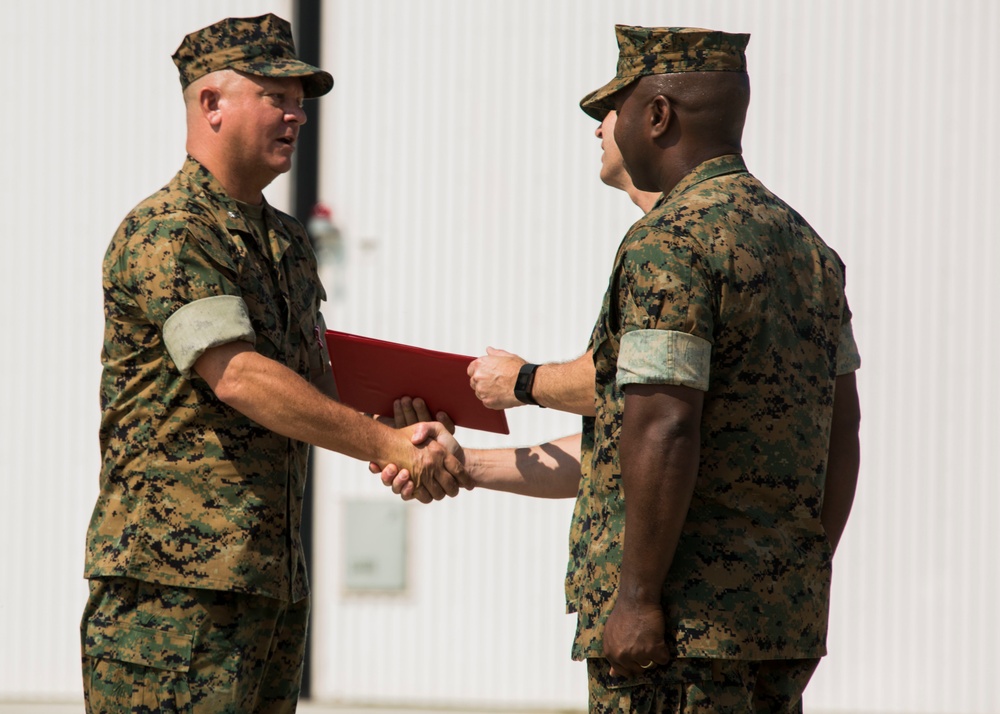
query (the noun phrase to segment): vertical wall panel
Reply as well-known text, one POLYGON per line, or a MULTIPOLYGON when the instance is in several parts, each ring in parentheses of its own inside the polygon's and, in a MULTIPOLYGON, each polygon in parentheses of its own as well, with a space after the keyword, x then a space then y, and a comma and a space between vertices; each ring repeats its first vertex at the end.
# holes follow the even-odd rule
MULTIPOLYGON (((610 77, 616 56, 613 22, 706 26, 753 33, 748 53, 754 90, 743 148, 752 171, 802 212, 845 260, 858 340, 862 348, 863 470, 855 512, 837 558, 829 652, 807 694, 807 711, 979 714, 993 713, 1000 592, 1000 494, 995 465, 1000 385, 994 356, 1000 346, 996 195, 1000 96, 995 77, 1000 9, 992 0, 795 2, 791 0, 464 2, 457 0, 328 1, 324 5, 324 52, 337 84, 323 104, 322 191, 344 233, 345 261, 325 268, 330 326, 474 355, 493 344, 537 361, 574 358, 585 348, 617 242, 638 213, 623 195, 598 183, 599 151, 593 123, 575 107, 580 97, 610 77)), ((171 54, 184 33, 227 15, 290 14, 290 3, 224 0, 168 5, 117 0, 96 5, 46 0, 8 7, 0 56, 5 67, 32 67, 14 78, 0 125, 7 140, 8 169, 0 177, 8 235, 7 260, 0 262, 2 414, 0 433, 0 521, 4 577, 0 579, 0 697, 79 697, 77 623, 85 594, 82 572, 84 531, 96 491, 101 257, 115 225, 134 203, 167 180, 183 159, 183 117, 171 54)), ((314 691, 327 700, 381 703, 580 708, 586 699, 583 667, 568 660, 573 621, 563 613, 562 582, 571 505, 476 491, 430 507, 412 507, 408 590, 401 596, 346 596, 340 578, 343 504, 354 497, 390 498, 362 464, 321 453, 317 473, 318 564, 314 575, 314 691)), ((468 446, 526 445, 574 431, 578 420, 548 410, 512 410, 510 439, 459 431, 468 446)), ((276 206, 288 203, 285 178, 268 190, 276 206)))
MULTIPOLYGON (((328 305, 328 323, 379 337, 478 355, 488 343, 520 351, 538 360, 575 357, 584 348, 601 289, 596 260, 609 261, 616 238, 635 213, 622 205, 624 218, 597 235, 579 230, 570 216, 553 223, 567 156, 589 163, 589 180, 598 165, 591 123, 572 109, 576 88, 565 88, 562 106, 545 100, 546 89, 528 78, 546 31, 527 5, 339 3, 328 17, 329 63, 338 81, 325 128, 324 190, 342 224, 347 245, 348 279, 343 302, 328 305), (529 256, 546 255, 551 231, 578 236, 580 247, 558 263, 532 265, 529 256), (588 310, 575 313, 559 296, 573 295, 586 276, 577 275, 581 261, 591 272, 588 310), (577 127, 571 134, 558 130, 568 117, 577 127), (525 59, 511 65, 499 59, 523 54, 525 59)), ((528 501, 479 491, 427 509, 414 508, 410 590, 404 597, 369 601, 341 596, 340 552, 319 559, 314 576, 316 602, 315 638, 317 695, 338 699, 405 703, 579 705, 584 687, 582 667, 567 662, 573 623, 563 612, 561 588, 570 504, 528 501)), ((318 512, 358 492, 388 497, 362 466, 326 456, 318 470, 318 512)), ((515 444, 567 433, 578 427, 574 418, 521 411, 510 415, 515 444)), ((336 550, 340 525, 332 508, 318 540, 336 550)), ((503 440, 472 432, 462 435, 470 445, 499 445, 503 440)))
MULTIPOLYGON (((0 540, 3 550, 0 584, 0 698, 81 697, 78 625, 86 596, 83 568, 85 533, 96 494, 100 459, 97 441, 99 364, 103 325, 100 276, 102 255, 116 227, 130 207, 168 181, 184 160, 184 115, 176 69, 169 58, 185 34, 229 15, 252 15, 273 10, 288 17, 292 3, 212 0, 184 4, 138 3, 116 0, 97 4, 55 0, 7 3, 0 58, 10 70, 0 123, 7 158, 0 180, 5 222, 5 259, 0 261, 2 420, 0 424, 0 540)), ((288 182, 282 179, 267 194, 276 205, 287 208, 288 182)))

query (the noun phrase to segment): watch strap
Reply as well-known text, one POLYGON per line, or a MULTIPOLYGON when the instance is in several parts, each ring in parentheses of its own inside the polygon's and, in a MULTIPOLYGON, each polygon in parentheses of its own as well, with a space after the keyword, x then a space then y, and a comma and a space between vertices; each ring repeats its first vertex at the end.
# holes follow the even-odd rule
POLYGON ((536 364, 525 363, 519 370, 515 383, 514 390, 514 397, 524 404, 540 406, 532 395, 532 391, 535 374, 538 367, 536 364))

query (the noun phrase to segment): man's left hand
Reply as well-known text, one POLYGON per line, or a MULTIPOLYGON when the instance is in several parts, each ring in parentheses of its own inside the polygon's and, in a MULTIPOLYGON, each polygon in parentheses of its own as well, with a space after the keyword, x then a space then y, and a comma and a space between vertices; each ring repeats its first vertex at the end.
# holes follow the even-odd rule
POLYGON ((619 598, 605 626, 603 644, 604 657, 610 662, 612 676, 634 677, 653 667, 669 663, 671 656, 665 642, 665 617, 660 603, 630 602, 619 598))

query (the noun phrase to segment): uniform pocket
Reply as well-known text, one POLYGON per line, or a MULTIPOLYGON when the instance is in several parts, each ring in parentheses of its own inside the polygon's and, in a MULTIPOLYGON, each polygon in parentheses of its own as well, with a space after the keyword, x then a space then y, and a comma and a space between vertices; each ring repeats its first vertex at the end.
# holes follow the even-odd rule
POLYGON ((117 625, 99 626, 89 622, 85 638, 84 654, 93 658, 119 661, 146 667, 175 672, 187 672, 190 668, 193 644, 192 636, 138 626, 123 626, 117 625))
POLYGON ((155 711, 165 714, 191 711, 191 694, 187 680, 192 654, 192 637, 138 626, 96 625, 92 623, 87 626, 84 649, 85 675, 85 694, 91 711, 118 712, 155 711))

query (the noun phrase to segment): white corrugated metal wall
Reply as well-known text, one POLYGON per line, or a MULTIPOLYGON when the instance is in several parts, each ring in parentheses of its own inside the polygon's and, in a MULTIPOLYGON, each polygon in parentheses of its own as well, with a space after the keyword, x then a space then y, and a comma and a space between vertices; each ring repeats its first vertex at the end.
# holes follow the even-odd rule
MULTIPOLYGON (((0 121, 6 167, 0 175, 7 258, 0 262, 2 400, 0 404, 0 542, 3 548, 0 575, 0 698, 81 697, 78 623, 87 594, 83 574, 84 536, 97 491, 100 353, 103 327, 100 274, 103 255, 114 229, 133 205, 168 181, 184 160, 184 115, 176 69, 169 58, 186 33, 232 14, 253 15, 272 10, 289 17, 291 2, 202 0, 197 3, 139 3, 122 0, 98 3, 44 0, 5 4, 0 62, 8 71, 0 121)), ((278 206, 288 209, 288 180, 284 176, 269 189, 269 197, 278 206)))
MULTIPOLYGON (((744 147, 751 170, 805 214, 846 260, 857 334, 863 353, 864 463, 857 507, 837 560, 830 649, 807 695, 807 711, 986 713, 1000 710, 990 685, 1000 662, 992 646, 1000 627, 1000 530, 994 460, 1000 380, 990 358, 1000 346, 994 197, 1000 93, 995 78, 1000 10, 991 0, 797 3, 793 0, 648 2, 345 1, 325 3, 325 60, 338 82, 323 106, 322 196, 334 207, 346 241, 346 265, 329 271, 344 283, 325 311, 330 326, 467 354, 498 345, 537 361, 575 357, 585 347, 616 243, 638 210, 595 179, 600 159, 592 123, 574 107, 580 96, 609 78, 614 62, 613 22, 707 26, 753 33, 748 53, 754 90, 744 147)), ((174 172, 182 154, 181 111, 169 55, 184 33, 225 15, 287 10, 288 3, 209 2, 171 7, 116 1, 93 6, 51 1, 14 5, 0 50, 6 67, 24 67, 1 120, 11 159, 2 180, 11 247, 0 270, 3 395, 0 466, 7 497, 0 502, 5 576, 0 581, 0 697, 77 694, 76 622, 81 604, 83 534, 95 491, 100 294, 97 274, 106 241, 125 210, 174 172)), ((343 503, 352 498, 388 498, 361 465, 324 454, 317 478, 318 556, 313 634, 315 694, 331 700, 512 706, 570 706, 584 703, 583 669, 567 660, 573 621, 562 613, 561 586, 569 506, 474 491, 446 503, 410 509, 409 589, 400 597, 345 596, 339 569, 343 503)), ((570 432, 576 420, 541 410, 514 410, 510 440, 460 432, 468 446, 526 444, 570 432)), ((281 182, 268 193, 279 206, 288 191, 281 182)))

